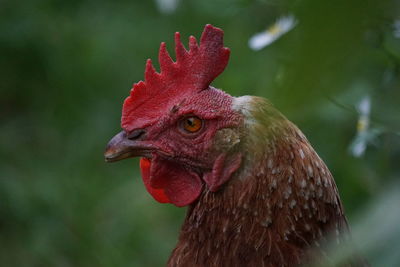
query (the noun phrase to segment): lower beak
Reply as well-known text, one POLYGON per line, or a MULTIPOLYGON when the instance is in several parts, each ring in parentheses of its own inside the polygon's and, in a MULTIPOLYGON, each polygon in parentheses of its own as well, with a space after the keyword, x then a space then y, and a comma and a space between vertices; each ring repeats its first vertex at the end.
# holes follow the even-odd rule
POLYGON ((138 156, 150 158, 153 151, 156 151, 154 146, 143 141, 134 141, 127 138, 126 133, 123 131, 113 137, 109 142, 104 153, 105 161, 108 162, 113 162, 132 157, 140 157, 138 156))

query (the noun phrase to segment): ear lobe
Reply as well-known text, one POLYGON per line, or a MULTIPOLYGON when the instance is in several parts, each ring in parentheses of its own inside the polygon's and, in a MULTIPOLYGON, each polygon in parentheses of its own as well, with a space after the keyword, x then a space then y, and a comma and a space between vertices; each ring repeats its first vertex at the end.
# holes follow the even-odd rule
POLYGON ((242 159, 242 153, 238 152, 231 155, 227 155, 227 153, 223 153, 219 155, 214 163, 213 168, 211 172, 205 174, 203 178, 207 185, 210 191, 215 192, 224 184, 228 181, 236 170, 240 167, 242 159))

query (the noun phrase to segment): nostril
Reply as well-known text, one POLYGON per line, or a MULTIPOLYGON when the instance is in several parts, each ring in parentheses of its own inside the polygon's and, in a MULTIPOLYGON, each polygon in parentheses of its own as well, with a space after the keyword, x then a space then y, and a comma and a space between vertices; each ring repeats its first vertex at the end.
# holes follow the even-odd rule
POLYGON ((127 138, 130 140, 138 140, 144 137, 144 136, 146 132, 144 129, 138 129, 134 130, 127 134, 127 138))

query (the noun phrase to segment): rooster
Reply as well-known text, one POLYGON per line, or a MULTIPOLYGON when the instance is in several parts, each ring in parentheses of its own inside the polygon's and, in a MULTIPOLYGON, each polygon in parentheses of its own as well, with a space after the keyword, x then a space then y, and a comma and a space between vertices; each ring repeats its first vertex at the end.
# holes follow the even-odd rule
POLYGON ((292 266, 327 262, 329 258, 324 249, 328 239, 340 245, 347 241, 348 227, 336 185, 330 172, 301 131, 264 98, 252 96, 234 97, 209 85, 226 68, 231 50, 223 46, 223 30, 206 24, 199 45, 192 35, 189 39, 189 51, 181 44, 179 32, 175 34, 176 61, 171 60, 165 43, 161 43, 159 54, 160 73, 156 71, 149 58, 145 70, 145 81, 137 82, 123 104, 121 124, 123 130, 110 140, 104 155, 107 162, 111 162, 132 157, 140 157, 141 174, 145 187, 155 200, 162 203, 171 203, 179 207, 188 206, 187 214, 180 232, 179 240, 168 261, 168 266, 292 266))

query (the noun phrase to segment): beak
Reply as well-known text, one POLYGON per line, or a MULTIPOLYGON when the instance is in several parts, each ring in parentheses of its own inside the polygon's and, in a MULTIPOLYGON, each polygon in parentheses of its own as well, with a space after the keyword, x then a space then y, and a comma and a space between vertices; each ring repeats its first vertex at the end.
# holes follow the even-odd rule
POLYGON ((137 141, 128 139, 126 133, 122 131, 114 136, 109 142, 104 153, 105 161, 108 162, 113 162, 121 160, 126 158, 142 156, 141 157, 151 158, 151 153, 157 149, 154 146, 144 141, 137 141))

